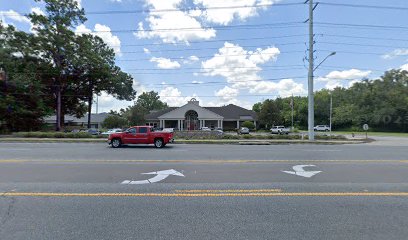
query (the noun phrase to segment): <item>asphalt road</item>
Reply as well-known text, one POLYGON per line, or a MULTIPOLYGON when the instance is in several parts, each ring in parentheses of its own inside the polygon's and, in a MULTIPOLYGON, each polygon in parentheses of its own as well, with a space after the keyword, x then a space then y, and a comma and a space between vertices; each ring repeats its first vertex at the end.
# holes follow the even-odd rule
POLYGON ((393 142, 389 140, 385 143, 342 145, 279 145, 257 146, 233 145, 172 145, 163 149, 141 146, 112 149, 101 143, 0 143, 0 239, 210 239, 406 239, 408 231, 408 149, 403 138, 393 142), (175 169, 176 175, 152 174, 152 172, 175 169), (311 170, 314 176, 304 178, 311 170), (304 165, 299 169, 293 166, 304 165))

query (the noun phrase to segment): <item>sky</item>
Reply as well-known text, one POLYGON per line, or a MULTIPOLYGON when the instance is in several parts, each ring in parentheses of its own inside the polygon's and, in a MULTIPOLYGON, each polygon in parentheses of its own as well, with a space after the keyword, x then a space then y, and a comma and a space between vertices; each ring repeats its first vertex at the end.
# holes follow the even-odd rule
MULTIPOLYGON (((200 106, 219 106, 234 104, 250 109, 255 103, 272 98, 293 96, 307 96, 307 78, 308 22, 308 6, 297 0, 93 0, 76 0, 86 11, 87 22, 72 29, 78 34, 89 33, 100 36, 116 52, 116 64, 134 77, 133 88, 140 94, 145 91, 157 91, 162 100, 172 106, 182 106, 193 97, 200 101, 200 106)), ((338 86, 347 87, 365 78, 376 79, 389 69, 408 69, 408 2, 404 0, 320 0, 314 11, 315 55, 315 67, 332 52, 337 52, 325 60, 315 71, 314 89, 332 89, 338 86)), ((0 0, 0 19, 7 24, 11 24, 24 31, 30 32, 32 27, 29 20, 23 15, 33 11, 40 14, 44 11, 44 3, 28 0, 0 0)), ((119 101, 103 92, 98 98, 98 113, 127 107, 134 102, 119 101)))

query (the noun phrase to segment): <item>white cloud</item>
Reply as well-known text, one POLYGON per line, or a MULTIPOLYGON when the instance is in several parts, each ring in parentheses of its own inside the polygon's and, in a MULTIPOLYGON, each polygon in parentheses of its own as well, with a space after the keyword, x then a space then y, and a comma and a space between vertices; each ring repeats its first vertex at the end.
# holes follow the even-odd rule
POLYGON ((249 89, 251 93, 270 93, 275 92, 281 95, 302 94, 304 91, 303 85, 296 83, 290 79, 284 79, 277 83, 263 80, 259 75, 259 73, 262 69, 259 65, 272 61, 276 61, 277 57, 280 53, 279 49, 275 47, 270 47, 263 49, 259 48, 254 51, 248 51, 237 45, 226 42, 223 47, 219 49, 218 53, 214 55, 214 57, 206 61, 202 62, 202 73, 207 76, 221 76, 225 78, 228 83, 232 84, 232 88, 237 89, 249 89))
POLYGON ((6 20, 9 20, 17 22, 31 24, 30 20, 25 16, 20 14, 17 12, 13 10, 9 10, 7 11, 0 11, 0 19, 3 23, 3 24, 7 26, 9 24, 11 24, 6 20))
POLYGON ((169 106, 173 106, 178 107, 187 104, 188 101, 192 99, 190 98, 195 98, 199 101, 201 100, 194 94, 191 96, 183 97, 181 91, 177 88, 169 86, 164 88, 159 92, 160 99, 164 102, 166 102, 169 106))
POLYGON ((150 60, 150 62, 155 62, 157 63, 157 67, 163 69, 176 69, 181 67, 180 63, 176 61, 172 61, 169 59, 161 57, 157 58, 158 57, 152 57, 150 60))
POLYGON ((183 2, 183 0, 168 0, 164 1, 160 0, 145 0, 151 11, 146 19, 147 25, 149 26, 149 30, 145 30, 144 27, 143 22, 139 22, 138 27, 138 32, 134 33, 135 36, 139 38, 153 38, 157 37, 162 39, 163 42, 168 43, 184 42, 187 44, 192 40, 202 39, 206 40, 215 37, 216 31, 210 28, 209 29, 203 28, 201 23, 195 18, 187 12, 180 11, 180 6, 183 2), (164 11, 160 12, 160 10, 174 10, 172 11, 164 11), (174 29, 176 28, 179 30, 164 30, 167 29, 174 29))
POLYGON ((235 98, 239 94, 239 90, 237 89, 226 86, 225 87, 215 92, 215 96, 220 97, 225 100, 231 100, 235 98))
POLYGON ((194 84, 201 84, 205 82, 201 81, 197 81, 195 80, 191 82, 194 84))
POLYGON ((373 71, 364 71, 356 69, 349 69, 351 70, 337 71, 333 71, 326 75, 326 76, 316 79, 319 81, 327 82, 325 87, 328 89, 333 89, 337 87, 349 87, 356 82, 357 82, 362 79, 368 77, 371 73, 373 71))
POLYGON ((38 7, 33 7, 32 9, 31 7, 31 12, 36 14, 39 15, 45 15, 43 16, 47 15, 38 7))
POLYGON ((257 10, 266 8, 266 6, 260 8, 259 6, 272 4, 278 1, 272 0, 216 0, 194 0, 194 3, 206 9, 201 12, 200 16, 209 22, 211 22, 223 25, 227 25, 236 19, 242 20, 243 21, 250 17, 257 15, 257 10), (249 6, 247 7, 241 7, 243 6, 249 6), (255 7, 248 7, 253 6, 255 7))
POLYGON ((405 64, 401 66, 400 69, 403 70, 408 71, 408 64, 405 64))
POLYGON ((249 92, 252 93, 259 93, 263 94, 270 93, 274 92, 281 97, 287 97, 292 95, 302 95, 306 93, 306 91, 303 84, 295 82, 293 79, 283 79, 277 82, 265 81, 261 81, 252 87, 249 92))
POLYGON ((193 55, 189 57, 189 60, 193 62, 198 61, 199 61, 199 58, 197 56, 193 55))
POLYGON ((143 48, 144 53, 146 54, 150 54, 151 53, 149 49, 145 48, 143 48))
POLYGON ((111 47, 118 56, 122 56, 121 49, 121 42, 118 36, 113 35, 110 28, 108 26, 100 24, 95 24, 94 31, 94 32, 86 27, 84 24, 80 24, 82 25, 77 26, 75 30, 75 33, 79 35, 80 34, 92 34, 101 38, 107 45, 111 47))
POLYGON ((397 49, 393 50, 393 51, 383 55, 382 58, 386 59, 389 60, 387 59, 392 59, 399 56, 408 56, 408 49, 397 49))

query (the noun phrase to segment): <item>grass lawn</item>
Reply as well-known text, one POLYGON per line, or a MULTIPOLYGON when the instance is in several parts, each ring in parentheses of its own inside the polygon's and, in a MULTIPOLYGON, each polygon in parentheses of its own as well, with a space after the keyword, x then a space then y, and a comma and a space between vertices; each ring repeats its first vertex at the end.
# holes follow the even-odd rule
MULTIPOLYGON (((390 132, 368 132, 368 136, 384 136, 401 137, 408 137, 408 133, 404 133, 390 132)), ((360 132, 342 131, 334 131, 331 133, 340 134, 349 134, 353 133, 357 135, 365 135, 365 132, 360 132)))

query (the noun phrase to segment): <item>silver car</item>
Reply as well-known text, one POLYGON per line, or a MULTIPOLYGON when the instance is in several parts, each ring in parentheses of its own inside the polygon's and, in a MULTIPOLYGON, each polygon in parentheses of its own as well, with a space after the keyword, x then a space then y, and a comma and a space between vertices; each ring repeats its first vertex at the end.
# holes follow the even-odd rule
POLYGON ((245 127, 241 127, 239 130, 239 134, 249 134, 250 132, 249 128, 245 127))

